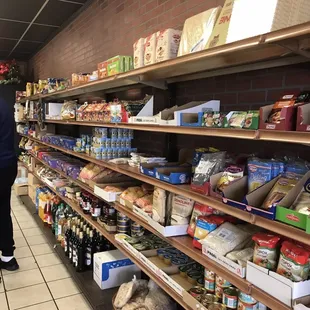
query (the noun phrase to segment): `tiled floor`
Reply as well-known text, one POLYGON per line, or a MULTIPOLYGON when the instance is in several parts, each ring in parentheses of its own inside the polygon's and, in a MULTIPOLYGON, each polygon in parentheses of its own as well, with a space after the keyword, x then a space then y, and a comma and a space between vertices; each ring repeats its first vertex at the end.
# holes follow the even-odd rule
POLYGON ((39 310, 43 309, 48 310, 87 310, 92 309, 87 302, 68 272, 66 268, 61 262, 51 245, 47 241, 31 215, 12 190, 12 197, 11 201, 12 209, 12 217, 14 229, 14 236, 16 247, 15 256, 18 260, 20 267, 19 271, 11 272, 1 270, 2 281, 0 284, 0 310, 39 310))

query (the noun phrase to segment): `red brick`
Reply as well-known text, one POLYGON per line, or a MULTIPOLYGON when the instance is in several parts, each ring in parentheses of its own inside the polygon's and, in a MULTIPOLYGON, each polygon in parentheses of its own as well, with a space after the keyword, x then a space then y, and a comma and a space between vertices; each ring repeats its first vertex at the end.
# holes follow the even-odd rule
POLYGON ((225 105, 232 105, 237 104, 237 93, 217 93, 219 94, 214 94, 214 99, 216 100, 220 100, 221 106, 221 107, 225 105))
POLYGON ((249 90, 251 87, 251 80, 249 79, 245 79, 241 78, 243 79, 228 80, 226 83, 226 90, 229 91, 240 91, 249 90))
POLYGON ((298 93, 301 91, 301 88, 286 88, 286 89, 268 90, 267 97, 267 101, 270 102, 275 102, 280 99, 283 95, 289 94, 298 93))
POLYGON ((252 83, 252 88, 255 89, 271 88, 282 87, 283 81, 284 78, 282 74, 278 73, 279 74, 266 75, 260 76, 256 78, 253 78, 252 83))
POLYGON ((240 92, 238 95, 238 99, 239 103, 254 103, 265 102, 266 91, 251 91, 249 92, 240 92))
POLYGON ((288 74, 287 72, 285 79, 285 85, 287 86, 306 85, 310 85, 310 71, 298 72, 298 71, 291 74, 288 74))

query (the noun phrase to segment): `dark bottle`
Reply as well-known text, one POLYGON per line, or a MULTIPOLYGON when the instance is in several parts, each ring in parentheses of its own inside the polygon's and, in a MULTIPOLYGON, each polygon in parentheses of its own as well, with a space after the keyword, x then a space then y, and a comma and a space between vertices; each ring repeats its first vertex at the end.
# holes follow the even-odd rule
POLYGON ((102 235, 99 235, 98 239, 97 237, 96 248, 96 253, 105 251, 105 242, 102 235))
POLYGON ((77 260, 77 245, 79 241, 79 239, 80 229, 78 228, 77 227, 76 232, 72 245, 72 253, 73 257, 72 262, 73 260, 73 265, 76 266, 77 260))
POLYGON ((69 239, 69 255, 70 263, 73 263, 73 244, 76 232, 76 227, 74 224, 73 226, 71 235, 69 239))
POLYGON ((64 238, 64 246, 65 254, 68 258, 69 256, 69 251, 70 253, 69 246, 69 241, 72 234, 71 224, 71 220, 68 220, 67 224, 67 228, 64 238))
POLYGON ((91 270, 93 266, 93 257, 96 250, 96 247, 94 241, 93 231, 91 230, 89 233, 89 235, 86 242, 85 255, 85 263, 86 269, 87 269, 91 270))
POLYGON ((91 204, 91 199, 89 195, 86 196, 85 194, 85 198, 83 202, 83 213, 86 214, 90 214, 91 204))
POLYGON ((104 251, 110 251, 115 249, 114 245, 110 242, 107 240, 106 240, 105 244, 104 251))
POLYGON ((101 216, 102 212, 102 205, 98 199, 94 200, 92 205, 91 212, 91 216, 93 220, 97 221, 97 218, 101 216))
POLYGON ((56 214, 58 207, 58 205, 54 202, 52 202, 52 220, 53 218, 52 231, 55 236, 56 218, 56 214))
POLYGON ((83 232, 80 232, 78 241, 76 247, 77 256, 75 265, 76 269, 77 272, 81 272, 85 270, 85 246, 83 232))

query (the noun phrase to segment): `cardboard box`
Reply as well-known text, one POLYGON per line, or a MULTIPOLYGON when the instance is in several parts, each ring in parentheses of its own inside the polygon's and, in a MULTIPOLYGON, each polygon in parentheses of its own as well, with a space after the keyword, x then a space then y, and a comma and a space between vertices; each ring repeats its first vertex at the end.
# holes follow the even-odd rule
POLYGON ((63 103, 56 103, 49 102, 45 103, 45 119, 61 119, 61 109, 63 105, 63 103))
POLYGON ((14 190, 17 196, 24 196, 28 195, 28 184, 19 184, 15 183, 14 186, 14 190))
POLYGON ((133 69, 133 63, 132 56, 115 56, 107 61, 107 68, 108 76, 116 75, 117 74, 126 72, 133 69))
POLYGON ((247 264, 247 268, 246 279, 254 285, 290 307, 292 307, 294 300, 301 297, 310 295, 310 280, 301 282, 294 282, 274 272, 248 261, 247 264))
POLYGON ((153 220, 148 214, 138 207, 134 205, 133 206, 133 212, 155 229, 162 235, 166 237, 176 236, 187 235, 187 230, 189 225, 182 225, 164 226, 153 220))
POLYGON ((134 69, 136 69, 144 66, 144 50, 145 38, 139 38, 133 45, 134 69))
POLYGON ((305 131, 309 132, 310 130, 310 104, 304 104, 306 105, 299 106, 297 109, 297 116, 296 127, 296 131, 305 131))
POLYGON ((276 219, 287 224, 300 228, 304 230, 310 234, 310 217, 305 214, 300 213, 297 211, 290 209, 296 198, 297 198, 303 187, 308 188, 310 183, 310 173, 309 171, 281 201, 277 206, 276 211, 276 219))
POLYGON ((260 118, 259 129, 274 130, 290 131, 295 130, 296 124, 296 116, 297 108, 294 106, 287 107, 283 107, 280 113, 280 121, 278 124, 270 123, 267 122, 270 113, 273 107, 273 103, 272 105, 265 106, 260 108, 260 118))
POLYGON ((30 173, 28 173, 28 185, 33 186, 31 185, 42 184, 42 183, 34 174, 30 173))
POLYGON ((118 250, 112 250, 114 251, 109 251, 97 253, 94 254, 94 258, 93 277, 95 281, 102 290, 117 287, 124 283, 129 282, 133 279, 134 275, 138 278, 142 277, 141 276, 141 272, 137 266, 129 259, 123 254, 118 250))
POLYGON ((235 274, 242 278, 245 278, 246 274, 246 267, 243 267, 229 259, 219 254, 215 251, 211 249, 208 249, 206 245, 204 243, 202 246, 202 253, 212 260, 216 262, 235 274))
POLYGON ((98 78, 100 79, 104 78, 108 76, 108 61, 105 61, 98 64, 98 78))
POLYGON ((164 181, 171 184, 186 184, 190 183, 191 173, 191 167, 166 167, 164 168, 157 168, 156 171, 156 178, 162 181, 164 181))

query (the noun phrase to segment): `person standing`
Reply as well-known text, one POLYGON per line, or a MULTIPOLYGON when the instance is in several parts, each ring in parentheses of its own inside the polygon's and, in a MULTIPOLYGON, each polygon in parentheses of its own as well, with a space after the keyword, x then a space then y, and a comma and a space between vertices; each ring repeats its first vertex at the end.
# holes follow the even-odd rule
POLYGON ((11 271, 17 270, 19 266, 14 256, 15 246, 13 236, 13 228, 11 214, 11 189, 17 175, 17 158, 14 147, 15 124, 12 110, 8 103, 0 98, 0 250, 2 253, 0 263, 0 269, 5 269, 11 271))

